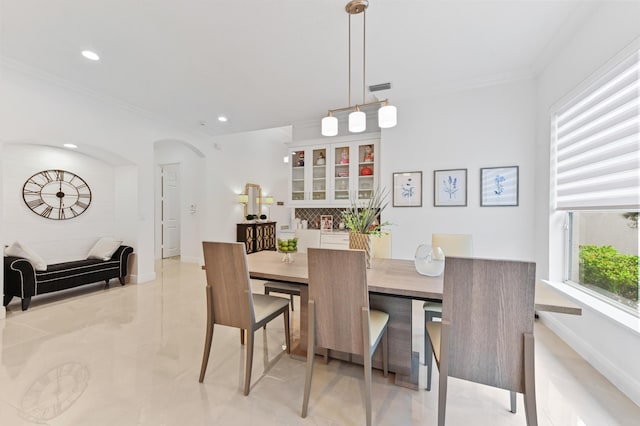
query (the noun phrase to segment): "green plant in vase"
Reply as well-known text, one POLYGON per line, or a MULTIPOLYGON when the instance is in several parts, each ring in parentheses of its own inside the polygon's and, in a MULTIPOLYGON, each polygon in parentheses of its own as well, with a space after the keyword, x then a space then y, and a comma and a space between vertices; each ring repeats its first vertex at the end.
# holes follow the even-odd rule
POLYGON ((383 190, 375 190, 372 194, 371 198, 367 200, 359 200, 352 197, 350 201, 350 207, 341 213, 346 227, 350 232, 349 239, 349 249, 364 249, 367 265, 370 269, 372 252, 371 247, 371 235, 380 236, 382 232, 382 227, 390 225, 390 222, 381 223, 378 219, 384 209, 388 206, 387 193, 383 190))

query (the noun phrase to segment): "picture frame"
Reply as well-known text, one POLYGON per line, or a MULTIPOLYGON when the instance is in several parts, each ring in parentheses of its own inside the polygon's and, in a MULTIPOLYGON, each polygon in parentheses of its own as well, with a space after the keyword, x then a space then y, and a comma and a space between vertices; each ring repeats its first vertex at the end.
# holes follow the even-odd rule
POLYGON ((481 207, 492 207, 515 206, 519 206, 519 166, 506 166, 504 167, 489 167, 480 169, 480 175, 481 207))
POLYGON ((434 170, 434 200, 433 202, 435 207, 463 207, 467 206, 467 168, 455 169, 434 170))
POLYGON ((411 172, 401 172, 393 173, 393 188, 392 207, 422 207, 422 171, 413 171, 411 172))
POLYGON ((320 227, 322 231, 329 231, 333 230, 333 216, 331 215, 321 215, 320 220, 320 227))

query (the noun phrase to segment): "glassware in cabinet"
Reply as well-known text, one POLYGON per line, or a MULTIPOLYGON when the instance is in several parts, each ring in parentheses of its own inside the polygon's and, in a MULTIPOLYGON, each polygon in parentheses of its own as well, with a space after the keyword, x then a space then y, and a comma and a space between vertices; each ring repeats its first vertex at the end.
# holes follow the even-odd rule
POLYGON ((334 148, 334 189, 333 200, 349 200, 350 178, 350 160, 351 150, 349 146, 338 146, 334 148))

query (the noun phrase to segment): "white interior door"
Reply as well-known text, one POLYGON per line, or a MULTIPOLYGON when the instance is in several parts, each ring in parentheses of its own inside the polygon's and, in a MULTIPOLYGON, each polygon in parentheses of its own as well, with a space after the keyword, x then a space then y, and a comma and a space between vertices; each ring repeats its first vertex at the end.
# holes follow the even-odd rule
POLYGON ((179 165, 164 165, 162 168, 162 258, 174 257, 180 255, 180 203, 179 180, 179 165))

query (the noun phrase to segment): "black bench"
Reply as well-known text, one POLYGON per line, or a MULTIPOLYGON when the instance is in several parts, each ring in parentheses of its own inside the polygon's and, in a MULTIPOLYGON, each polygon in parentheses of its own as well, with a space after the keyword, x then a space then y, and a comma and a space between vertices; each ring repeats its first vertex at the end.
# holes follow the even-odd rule
POLYGON ((32 296, 63 290, 87 284, 105 281, 108 286, 111 278, 119 278, 121 285, 125 285, 125 278, 128 272, 128 260, 133 251, 133 247, 121 245, 115 252, 109 260, 89 259, 47 265, 46 271, 36 271, 33 266, 27 259, 11 256, 4 256, 4 298, 3 305, 7 306, 14 296, 22 299, 22 311, 27 310, 32 296))

